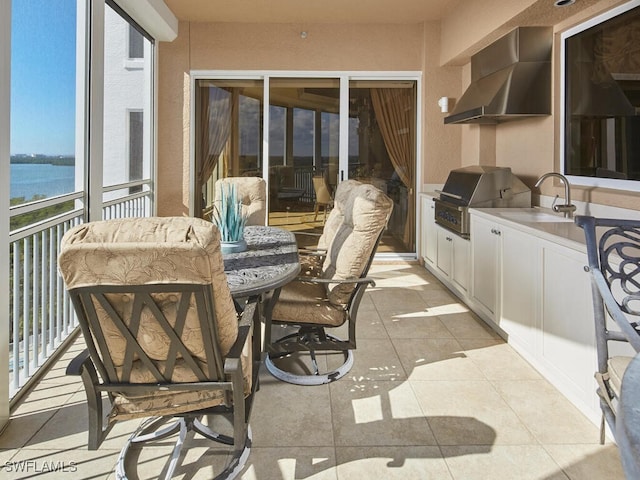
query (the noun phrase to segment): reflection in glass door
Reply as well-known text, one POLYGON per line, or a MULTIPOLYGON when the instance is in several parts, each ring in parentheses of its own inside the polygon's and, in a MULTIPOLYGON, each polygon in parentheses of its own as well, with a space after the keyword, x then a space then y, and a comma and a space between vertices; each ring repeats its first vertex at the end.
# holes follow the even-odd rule
POLYGON ((217 179, 234 176, 253 176, 262 177, 263 86, 262 80, 197 80, 195 91, 195 171, 196 181, 194 205, 195 209, 194 215, 210 219, 214 197, 214 185, 217 179))
POLYGON ((337 183, 339 152, 339 122, 340 92, 338 79, 271 78, 269 93, 269 155, 268 176, 269 192, 269 223, 296 230, 321 230, 326 213, 331 204, 331 194, 337 183))
POLYGON ((416 81, 372 81, 352 80, 349 84, 349 160, 348 177, 372 184, 386 193, 394 202, 394 210, 378 252, 415 252, 415 198, 416 146, 416 81))

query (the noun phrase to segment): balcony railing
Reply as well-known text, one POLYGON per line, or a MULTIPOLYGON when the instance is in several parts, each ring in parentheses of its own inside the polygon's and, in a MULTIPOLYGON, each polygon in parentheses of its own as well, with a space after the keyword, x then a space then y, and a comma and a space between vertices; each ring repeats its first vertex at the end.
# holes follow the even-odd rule
MULTIPOLYGON (((51 209, 63 209, 62 213, 13 229, 10 234, 10 337, 9 364, 10 398, 14 399, 20 390, 32 380, 53 354, 69 337, 76 329, 77 321, 61 278, 57 272, 57 261, 62 237, 70 228, 83 222, 85 217, 81 193, 74 193, 12 207, 9 212, 12 224, 27 222, 26 216, 46 216, 51 209)), ((150 216, 151 210, 151 193, 146 180, 105 188, 105 194, 124 193, 103 203, 103 219, 150 216)))

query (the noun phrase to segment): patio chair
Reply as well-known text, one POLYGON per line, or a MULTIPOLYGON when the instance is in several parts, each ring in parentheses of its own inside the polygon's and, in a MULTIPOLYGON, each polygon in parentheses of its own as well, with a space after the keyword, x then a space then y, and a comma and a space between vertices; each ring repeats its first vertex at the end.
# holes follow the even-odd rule
POLYGON ((597 392, 600 398, 600 404, 603 414, 600 431, 601 443, 605 441, 605 419, 615 436, 616 415, 622 384, 622 379, 626 369, 633 357, 633 352, 640 352, 640 338, 638 322, 640 318, 640 221, 595 218, 590 216, 576 216, 575 223, 584 230, 587 245, 588 267, 591 277, 595 327, 598 370, 595 375, 598 386, 597 392))
POLYGON ((220 248, 220 234, 214 225, 204 220, 184 217, 119 219, 89 223, 72 228, 63 237, 58 264, 75 309, 87 348, 70 363, 66 373, 81 376, 86 392, 89 418, 88 449, 98 449, 116 421, 137 418, 147 418, 126 442, 117 464, 117 478, 125 478, 136 464, 136 457, 144 445, 177 434, 178 439, 164 469, 164 478, 170 478, 179 462, 185 437, 197 433, 208 439, 228 446, 224 453, 230 457, 217 478, 231 478, 241 470, 249 455, 251 444, 251 432, 248 421, 254 394, 258 385, 260 339, 254 335, 255 302, 249 302, 242 313, 232 299, 226 278, 220 248), (223 432, 210 429, 214 418, 226 418, 223 432), (103 416, 103 399, 110 410, 103 416))
POLYGON ((332 202, 332 198, 328 183, 323 175, 312 176, 315 195, 314 216, 314 222, 316 221, 320 208, 322 208, 324 217, 322 222, 326 222, 327 211, 332 202))
POLYGON ((265 310, 265 348, 267 352, 265 364, 270 373, 283 381, 303 385, 317 385, 332 382, 344 376, 353 366, 353 351, 356 347, 356 322, 359 306, 367 286, 375 284, 367 275, 381 237, 391 214, 393 203, 384 193, 372 186, 352 180, 339 184, 336 192, 334 208, 327 219, 319 244, 319 250, 308 252, 315 261, 301 260, 303 276, 272 293, 265 310), (339 354, 342 364, 321 374, 316 357, 318 352, 339 354), (308 355, 312 365, 301 374, 295 373, 284 367, 282 360, 286 357, 287 361, 300 360, 303 354, 308 355), (335 329, 346 323, 348 330, 348 340, 342 340, 327 333, 327 329, 335 329), (273 340, 275 330, 283 332, 283 336, 273 340))
POLYGON ((256 177, 228 177, 217 180, 215 184, 215 192, 214 205, 216 205, 221 197, 221 190, 223 185, 235 184, 237 189, 238 196, 243 206, 243 212, 247 217, 246 225, 266 225, 266 183, 264 179, 256 177))

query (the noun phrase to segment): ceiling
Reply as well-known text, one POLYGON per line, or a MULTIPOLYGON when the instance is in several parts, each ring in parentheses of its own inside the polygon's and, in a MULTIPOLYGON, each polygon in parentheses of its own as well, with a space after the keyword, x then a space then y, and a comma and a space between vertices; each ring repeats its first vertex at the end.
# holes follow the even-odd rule
POLYGON ((209 22, 274 23, 300 23, 304 24, 321 23, 415 23, 440 20, 459 5, 463 0, 291 0, 165 0, 166 4, 180 21, 209 22))

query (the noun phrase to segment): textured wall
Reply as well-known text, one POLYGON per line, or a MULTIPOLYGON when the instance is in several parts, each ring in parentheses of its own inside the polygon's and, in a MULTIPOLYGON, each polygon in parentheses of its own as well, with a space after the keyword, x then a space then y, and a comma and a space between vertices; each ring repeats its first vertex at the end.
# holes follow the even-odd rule
MULTIPOLYGON (((158 214, 189 214, 189 198, 190 70, 259 71, 263 70, 342 71, 421 71, 423 75, 422 92, 422 151, 418 155, 423 170, 418 184, 444 182, 450 169, 479 163, 510 167, 531 186, 537 177, 548 171, 559 171, 559 33, 624 1, 620 0, 583 0, 563 9, 554 8, 552 0, 515 0, 511 2, 485 0, 481 2, 465 2, 442 22, 405 25, 186 23, 180 23, 178 39, 171 43, 160 43, 159 54, 158 214), (450 109, 468 85, 470 77, 469 56, 518 25, 553 25, 555 34, 554 61, 553 116, 526 119, 494 126, 464 125, 443 125, 443 116, 436 103, 442 95, 451 98, 450 109), (301 30, 308 33, 306 40, 300 37, 301 30)), ((640 209, 639 195, 627 192, 575 187, 575 199, 623 207, 640 209)), ((543 193, 550 195, 561 192, 560 187, 546 181, 543 193)))
POLYGON ((444 182, 449 169, 459 166, 460 130, 444 125, 437 101, 442 96, 453 96, 460 91, 460 67, 440 67, 439 24, 391 25, 325 25, 197 23, 183 23, 179 25, 179 36, 173 43, 160 43, 159 55, 158 156, 158 215, 186 215, 189 211, 189 198, 190 70, 253 71, 380 71, 412 71, 423 72, 423 120, 422 139, 423 153, 418 154, 423 167, 422 183, 444 182), (307 31, 307 39, 301 39, 300 31, 307 31))

